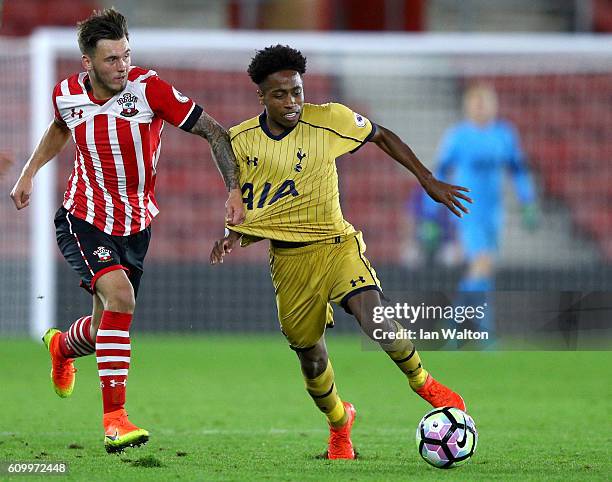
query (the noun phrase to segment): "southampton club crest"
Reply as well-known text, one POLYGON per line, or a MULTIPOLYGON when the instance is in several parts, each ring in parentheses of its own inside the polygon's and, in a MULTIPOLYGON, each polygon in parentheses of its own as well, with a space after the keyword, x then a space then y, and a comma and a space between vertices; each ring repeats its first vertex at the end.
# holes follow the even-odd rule
POLYGON ((120 115, 127 117, 131 117, 135 115, 139 112, 136 108, 136 104, 138 100, 138 97, 128 92, 122 95, 123 96, 116 101, 122 108, 120 115))
POLYGON ((92 253, 97 256, 98 256, 99 262, 107 262, 111 260, 111 252, 108 248, 100 246, 92 253))

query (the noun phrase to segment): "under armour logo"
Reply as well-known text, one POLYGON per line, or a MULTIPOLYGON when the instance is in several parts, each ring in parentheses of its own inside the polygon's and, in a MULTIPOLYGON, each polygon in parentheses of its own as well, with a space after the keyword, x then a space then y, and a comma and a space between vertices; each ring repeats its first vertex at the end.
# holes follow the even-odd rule
POLYGON ((249 155, 248 157, 247 155, 247 165, 250 166, 251 166, 251 164, 255 167, 257 167, 258 163, 258 158, 256 157, 255 156, 252 160, 249 155))
POLYGON ((350 282, 352 286, 352 287, 356 287, 358 282, 365 283, 366 280, 362 277, 364 276, 359 276, 357 280, 353 280, 353 278, 350 282))
POLYGON ((299 160, 298 164, 296 164, 294 168, 296 172, 301 172, 302 168, 301 161, 308 155, 302 152, 302 148, 299 148, 298 153, 297 151, 296 155, 299 160))
POLYGON ((84 111, 81 109, 78 110, 80 111, 76 111, 76 108, 72 108, 71 111, 71 117, 73 117, 73 118, 77 116, 80 118, 78 119, 83 119, 82 118, 84 111))
POLYGON ((117 381, 113 379, 110 380, 110 385, 113 389, 114 388, 119 385, 121 385, 125 387, 126 385, 127 380, 121 381, 117 381))

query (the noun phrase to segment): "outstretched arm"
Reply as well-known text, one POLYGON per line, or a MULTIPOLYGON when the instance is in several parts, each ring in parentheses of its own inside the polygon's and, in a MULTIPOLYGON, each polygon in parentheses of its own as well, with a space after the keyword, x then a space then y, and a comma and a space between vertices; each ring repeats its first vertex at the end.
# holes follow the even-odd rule
POLYGON ((419 182, 431 198, 438 202, 443 204, 458 217, 462 217, 462 212, 467 213, 470 211, 462 204, 461 200, 471 203, 473 201, 462 192, 470 192, 467 188, 460 186, 453 185, 437 180, 432 174, 421 162, 409 147, 396 134, 382 126, 377 125, 377 130, 371 141, 399 163, 413 173, 419 182))
POLYGON ((239 187, 237 162, 231 146, 229 136, 226 130, 214 119, 205 112, 204 111, 191 129, 191 132, 204 138, 210 143, 213 158, 224 180, 225 184, 229 191, 229 195, 226 204, 226 222, 231 225, 239 224, 245 219, 245 212, 242 200, 242 194, 239 187))
POLYGON ((10 195, 18 211, 28 206, 30 202, 30 198, 33 187, 33 180, 35 175, 44 165, 61 152, 70 137, 70 130, 64 125, 62 125, 53 120, 44 134, 35 150, 23 168, 20 176, 13 188, 10 195))

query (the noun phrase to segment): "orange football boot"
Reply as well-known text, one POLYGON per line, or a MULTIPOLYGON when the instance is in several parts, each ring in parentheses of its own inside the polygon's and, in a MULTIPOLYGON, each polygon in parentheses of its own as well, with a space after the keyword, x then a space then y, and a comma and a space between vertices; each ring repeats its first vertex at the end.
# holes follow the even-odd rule
POLYGON ((355 454, 350 436, 352 426, 356 416, 356 411, 354 407, 351 403, 344 401, 343 404, 345 408, 348 418, 347 422, 342 426, 337 428, 330 425, 330 434, 328 444, 327 459, 355 459, 355 454))
POLYGON ((51 378, 56 394, 62 398, 67 398, 72 394, 74 386, 76 369, 73 364, 73 359, 64 357, 60 351, 59 344, 61 332, 57 329, 51 328, 44 335, 42 339, 50 354, 52 367, 51 372, 51 378))
POLYGON ((149 432, 136 426, 129 421, 125 409, 120 409, 115 411, 103 414, 103 422, 105 433, 105 438, 104 442, 105 448, 108 453, 118 453, 123 452, 125 448, 132 447, 136 447, 145 444, 149 438, 149 432))
POLYGON ((447 387, 438 382, 430 375, 428 375, 425 384, 420 388, 414 391, 435 408, 447 406, 457 408, 463 411, 466 411, 466 406, 462 397, 447 387))

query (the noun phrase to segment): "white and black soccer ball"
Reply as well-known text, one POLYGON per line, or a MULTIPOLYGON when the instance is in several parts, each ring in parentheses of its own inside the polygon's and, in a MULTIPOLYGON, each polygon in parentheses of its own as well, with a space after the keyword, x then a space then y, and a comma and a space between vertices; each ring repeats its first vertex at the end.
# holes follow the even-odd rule
POLYGON ((416 442, 419 453, 424 460, 435 467, 444 469, 456 467, 467 462, 474 453, 477 447, 478 435, 473 419, 466 413, 454 407, 442 407, 433 409, 422 418, 418 425, 416 433, 416 442))

